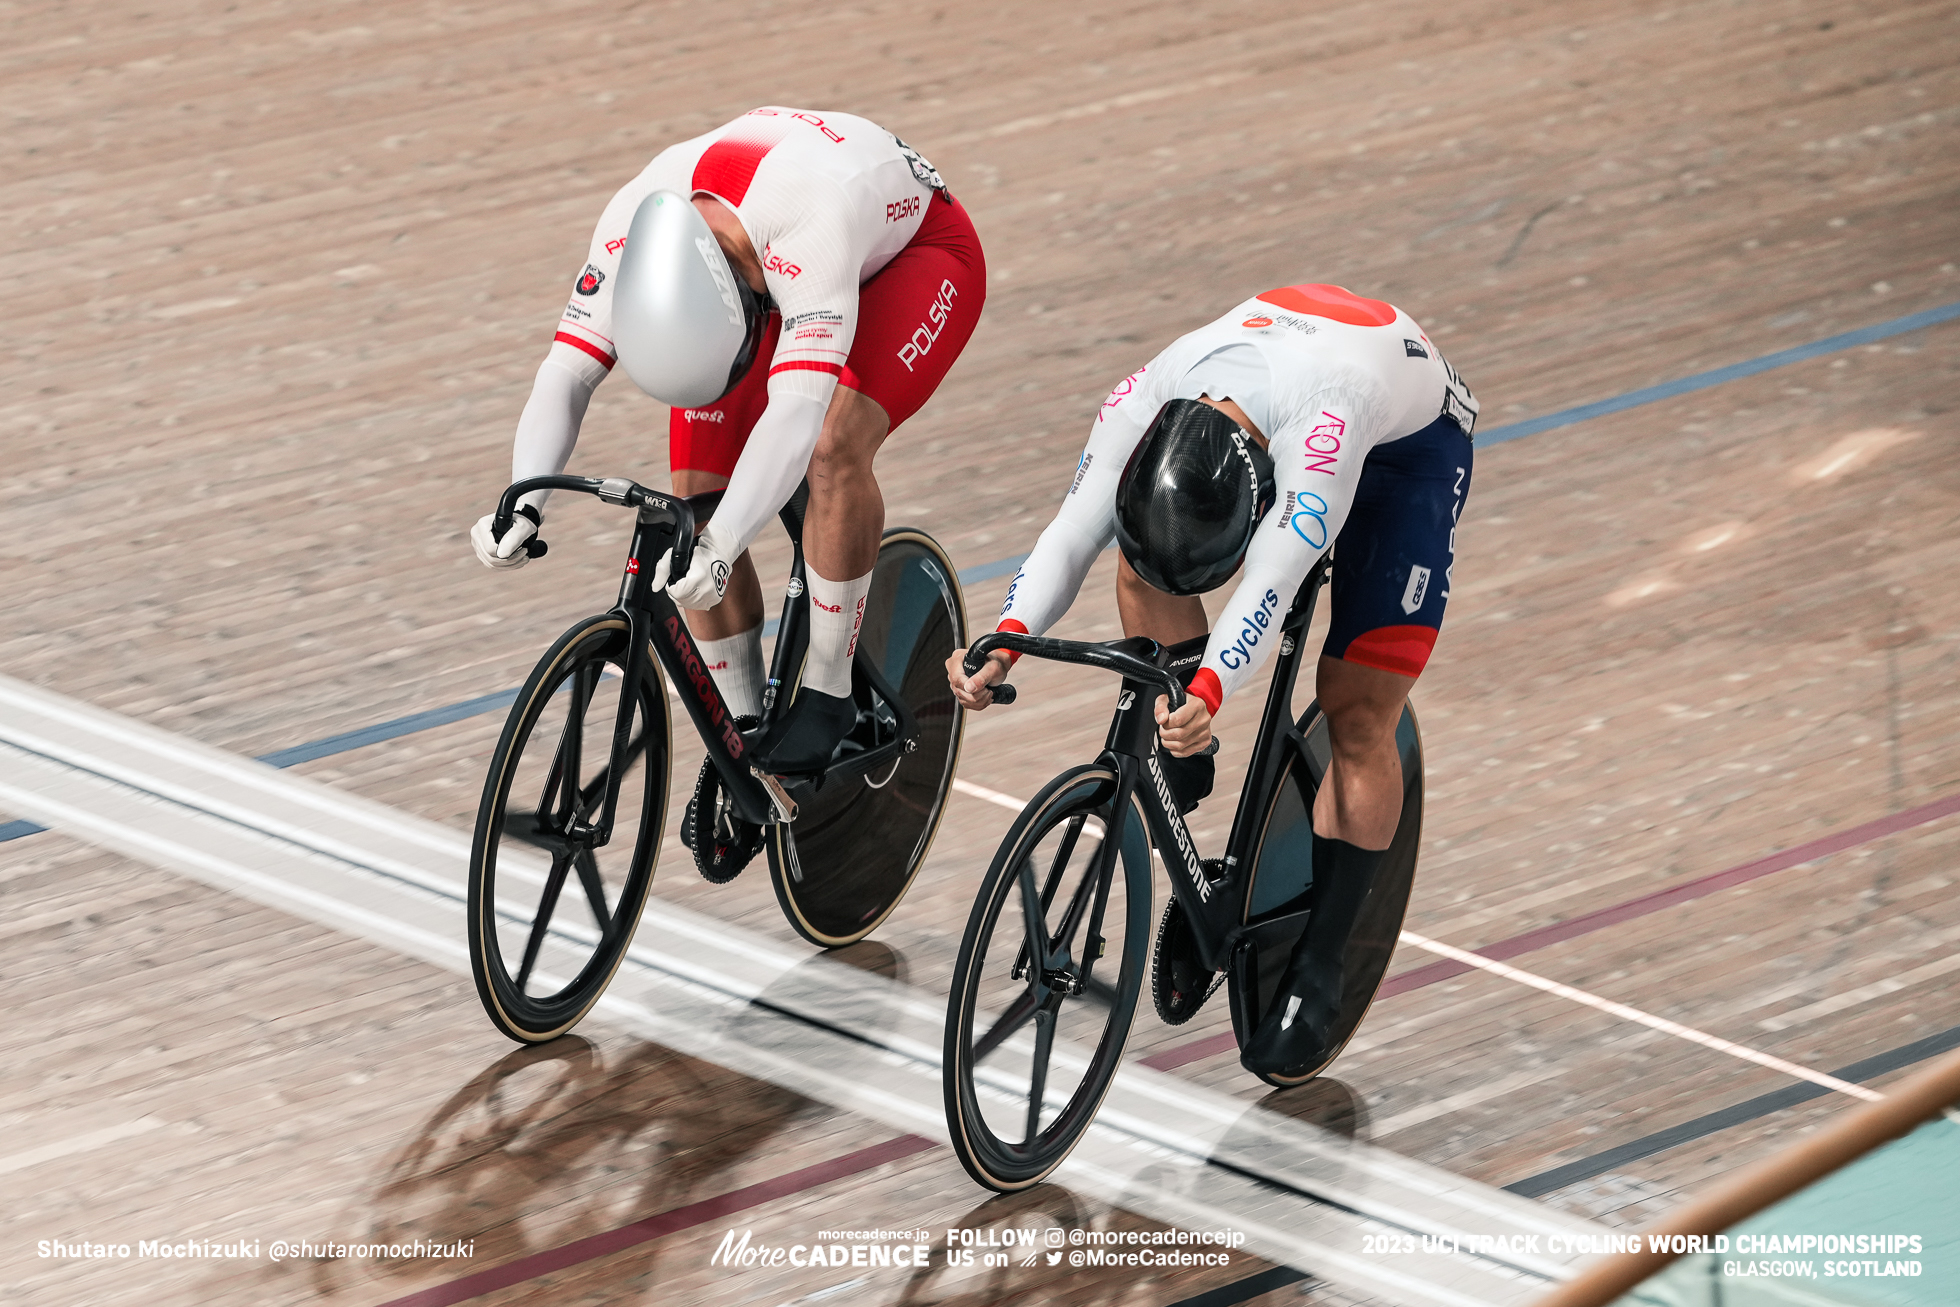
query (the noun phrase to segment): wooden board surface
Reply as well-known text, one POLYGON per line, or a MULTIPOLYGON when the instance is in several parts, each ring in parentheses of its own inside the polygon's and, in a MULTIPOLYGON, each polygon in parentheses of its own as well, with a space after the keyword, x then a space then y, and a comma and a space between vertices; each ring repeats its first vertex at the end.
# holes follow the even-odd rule
MULTIPOLYGON (((611 600, 625 533, 613 509, 559 503, 546 563, 496 577, 472 560, 464 534, 504 482, 511 429, 600 205, 661 146, 763 102, 846 108, 890 127, 933 159, 976 219, 992 273, 986 318, 945 387, 878 460, 891 522, 925 524, 969 567, 1024 551, 1054 508, 1101 395, 1171 338, 1267 285, 1325 279, 1404 305, 1450 353, 1497 426, 1960 299, 1955 191, 1960 13, 1951 5, 1480 3, 1449 6, 680 6, 317 3, 13 6, 0 11, 9 168, 0 180, 0 290, 12 328, 0 376, 0 671, 254 755, 513 686, 560 628, 611 600)), ((1416 696, 1430 762, 1427 835, 1410 927, 1463 947, 1499 940, 1960 790, 1959 589, 1950 556, 1960 504, 1960 328, 1947 326, 1480 452, 1444 638, 1416 696)), ((453 978, 49 834, 0 845, 1 970, 16 1000, 0 1094, 14 1152, 144 1122, 142 1131, 20 1171, 0 1211, 9 1302, 380 1301, 451 1277, 438 1267, 121 1267, 37 1260, 34 1240, 104 1230, 434 1229, 482 1240, 481 1260, 516 1256, 878 1142, 879 1129, 710 1067, 597 1033, 589 1064, 521 1073, 453 978), (490 1084, 548 1123, 520 1140, 490 1084)), ((1516 959, 1516 965, 1825 1070, 1955 1025, 1951 820, 1516 959), (1922 979, 1832 1009, 1902 972, 1922 979)), ((1508 1183, 1781 1086, 1780 1076, 1484 975, 1385 999, 1323 1088, 1264 1100, 1492 1183, 1508 1183)), ((1023 707, 972 720, 962 775, 1013 796, 1098 744, 1111 687, 1085 672, 1025 670, 1023 707)), ((496 719, 486 716, 304 765, 305 773, 456 826, 469 823, 496 719)), ((917 891, 880 934, 879 965, 942 988, 973 886, 1011 814, 957 797, 917 891)), ((1577 1209, 1633 1221, 1840 1108, 1825 1098, 1660 1154, 1551 1196, 1577 1209)), ((756 1212, 757 1229, 801 1230, 840 1212, 956 1224, 981 1198, 942 1150, 756 1212)), ((786 1301, 819 1284, 714 1282, 705 1267, 719 1223, 583 1268, 562 1291, 588 1301, 786 1301)), ((869 1284, 882 1301, 1167 1302, 1257 1268, 1222 1275, 869 1284)), ((664 411, 620 381, 595 399, 573 470, 664 483, 664 411)), ((708 887, 670 846, 656 893, 787 939, 763 877, 708 887)), ((1142 1015, 1130 1048, 1143 1056, 1224 1031, 1223 1007, 1174 1032, 1142 1015)), ((1106 558, 1060 633, 1115 633, 1106 558)), ((1261 1100, 1229 1055, 1182 1073, 1261 1100)), ((1005 579, 969 587, 976 624, 997 610, 1005 579)), ((1214 800, 1195 823, 1209 850, 1229 817, 1214 800)), ((1233 704, 1220 731, 1243 752, 1251 716, 1233 704)))

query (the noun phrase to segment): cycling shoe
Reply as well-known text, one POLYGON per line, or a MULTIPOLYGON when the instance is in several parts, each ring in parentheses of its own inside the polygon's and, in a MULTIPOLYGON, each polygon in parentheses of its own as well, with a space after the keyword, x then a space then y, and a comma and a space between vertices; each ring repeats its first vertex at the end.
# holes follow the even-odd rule
POLYGON ((1367 850, 1316 834, 1313 838, 1314 895, 1308 924, 1296 943, 1270 1005, 1241 1051, 1241 1064, 1256 1075, 1299 1076, 1318 1070, 1337 1050, 1331 1046, 1344 999, 1342 961, 1385 850, 1367 850))
POLYGON ((1340 1012, 1342 994, 1341 971, 1337 961, 1331 968, 1319 968, 1315 975, 1298 975, 1291 964, 1274 996, 1273 1002, 1241 1052, 1241 1064, 1256 1075, 1299 1075, 1323 1065, 1329 1057, 1331 1036, 1340 1012))
POLYGON ((853 700, 804 688, 799 691, 789 711, 771 730, 756 749, 765 769, 776 775, 815 775, 827 769, 835 750, 856 723, 857 713, 853 700))

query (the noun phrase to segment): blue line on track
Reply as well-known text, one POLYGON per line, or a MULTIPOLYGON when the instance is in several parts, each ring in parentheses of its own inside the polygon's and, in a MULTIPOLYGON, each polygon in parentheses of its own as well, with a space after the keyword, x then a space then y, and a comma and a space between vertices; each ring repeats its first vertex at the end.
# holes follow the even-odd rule
MULTIPOLYGON (((1882 340, 1960 318, 1959 301, 1742 362, 1541 417, 1494 428, 1478 436, 1475 442, 1483 448, 1696 391, 1842 350, 1882 340)), ((259 760, 281 768, 407 735, 504 708, 514 702, 517 691, 512 688, 263 755, 259 760)), ((1028 557, 1025 553, 964 569, 958 574, 961 584, 971 584, 1013 574, 1028 557)), ((0 825, 0 843, 44 830, 30 821, 17 820, 0 825)), ((765 635, 774 635, 775 620, 765 626, 765 635)))
POLYGON ((1960 318, 1960 301, 1750 360, 1631 392, 1610 399, 1499 427, 1477 435, 1475 443, 1480 447, 1501 443, 1704 389, 1827 354, 1866 344, 1960 318))

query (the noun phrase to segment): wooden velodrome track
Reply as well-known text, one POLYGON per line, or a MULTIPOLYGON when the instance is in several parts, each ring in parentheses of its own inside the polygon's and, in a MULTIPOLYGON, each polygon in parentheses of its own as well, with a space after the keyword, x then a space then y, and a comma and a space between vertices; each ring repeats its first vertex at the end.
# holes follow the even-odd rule
MULTIPOLYGON (((472 560, 464 533, 504 482, 511 429, 600 205, 661 146, 763 102, 845 108, 884 123, 931 156, 975 217, 991 264, 987 316, 944 390, 880 457, 889 522, 925 525, 969 568, 1024 551, 1058 499, 1096 402, 1168 339, 1265 286, 1327 280, 1406 306, 1480 393, 1488 429, 1960 300, 1960 10, 1950 3, 1579 3, 873 6, 281 3, 0 8, 6 361, 0 365, 0 672, 248 756, 512 687, 556 632, 613 593, 625 523, 597 504, 558 504, 546 563, 495 577, 472 560)), ((1959 1022, 1954 795, 1960 792, 1958 326, 1948 324, 1480 451, 1444 638, 1417 692, 1429 757, 1429 817, 1411 930, 1476 949, 1680 886, 1701 888, 1508 956, 1513 965, 1801 1065, 1884 1087, 1899 1065, 1959 1022), (1794 865, 1704 886, 1701 879, 1792 848, 1794 865), (1848 849, 1798 862, 1811 842, 1849 831, 1848 849)), ((571 1051, 511 1054, 459 977, 50 831, 1 843, 0 1302, 377 1304, 881 1144, 891 1129, 598 1026, 571 1051), (474 1238, 470 1263, 49 1260, 39 1239, 273 1236, 474 1238)), ((1487 973, 1443 974, 1406 947, 1396 971, 1431 967, 1380 1003, 1328 1080, 1267 1106, 1616 1225, 1637 1223, 1849 1102, 1780 1073, 1487 973)), ((731 1224, 780 1242, 832 1225, 959 1225, 982 1199, 943 1147, 803 1188, 476 1299, 487 1302, 786 1302, 850 1278, 711 1270, 708 1256, 731 1224)), ((1021 706, 970 721, 962 777, 1017 797, 1098 744, 1109 686, 1094 676, 1030 668, 1021 706)), ((960 795, 917 888, 858 961, 942 993, 972 888, 1011 814, 960 795)), ((468 826, 498 713, 303 763, 298 772, 447 825, 468 826)), ((1259 1261, 1220 1270, 872 1274, 835 1301, 1166 1303, 1248 1282, 1259 1261)), ((665 483, 665 413, 622 381, 600 389, 573 470, 665 483)), ((1219 1003, 1176 1032, 1140 1014, 1131 1053, 1250 1102, 1261 1090, 1218 1045, 1219 1003)), ((706 886, 671 840, 657 895, 787 942, 765 874, 706 886)), ((1061 634, 1114 633, 1106 557, 1061 634)), ((967 587, 976 625, 997 608, 1005 577, 967 587)), ((1063 1194, 1084 1224, 1151 1224, 1063 1194)), ((1313 1280, 1257 1301, 1343 1300, 1313 1280)), ((1230 812, 1214 801, 1195 824, 1215 844, 1230 812)), ((1250 743, 1243 706, 1220 723, 1228 746, 1250 743)))

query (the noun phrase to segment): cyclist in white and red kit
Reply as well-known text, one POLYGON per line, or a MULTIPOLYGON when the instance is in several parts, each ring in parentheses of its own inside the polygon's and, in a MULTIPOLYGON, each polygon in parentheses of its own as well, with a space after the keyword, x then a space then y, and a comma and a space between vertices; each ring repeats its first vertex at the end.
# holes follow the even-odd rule
MULTIPOLYGON (((1125 632, 1173 645, 1206 638, 1208 623, 1198 595, 1242 572, 1209 635, 1185 705, 1173 714, 1158 701, 1159 738, 1188 807, 1210 791, 1212 721, 1269 657, 1290 603, 1315 562, 1336 543, 1330 630, 1317 667, 1317 698, 1329 721, 1333 761, 1313 807, 1315 906, 1275 1002, 1241 1053, 1248 1068, 1279 1074, 1318 1061, 1341 996, 1340 957, 1367 887, 1400 818, 1402 782, 1395 732, 1407 694, 1429 659, 1449 593, 1456 525, 1470 482, 1476 399, 1417 324, 1398 308, 1328 285, 1304 284, 1267 291, 1176 341, 1116 388, 1101 409, 1062 506, 1011 584, 998 629, 1041 635, 1068 609, 1095 559, 1114 539, 1121 545, 1117 598, 1125 632)), ((970 709, 986 708, 1013 659, 999 650, 977 676, 965 676, 959 652, 947 664, 955 694, 970 709)))
MULTIPOLYGON (((782 774, 820 771, 853 722, 849 668, 883 525, 883 503, 871 466, 878 447, 930 397, 971 335, 985 301, 985 259, 969 218, 928 162, 882 127, 850 114, 764 107, 661 153, 608 203, 516 432, 513 479, 563 471, 593 390, 619 361, 641 388, 670 405, 670 462, 675 492, 692 496, 727 487, 696 545, 688 573, 668 581, 734 714, 760 713, 762 597, 746 548, 808 476, 810 495, 803 535, 811 608, 809 655, 795 704, 759 751, 782 774)), ((519 567, 540 526, 547 491, 525 497, 516 523, 498 540, 486 516, 471 533, 477 554, 489 567, 519 567)))

